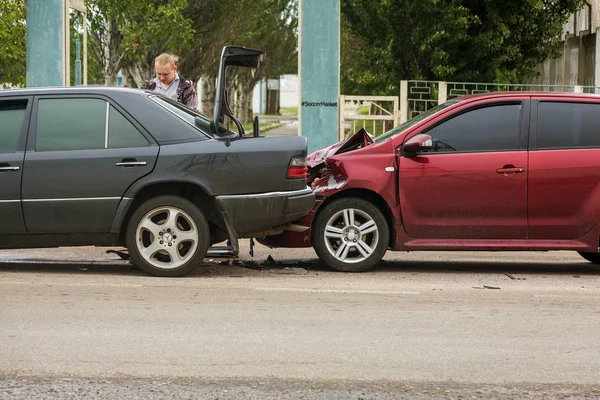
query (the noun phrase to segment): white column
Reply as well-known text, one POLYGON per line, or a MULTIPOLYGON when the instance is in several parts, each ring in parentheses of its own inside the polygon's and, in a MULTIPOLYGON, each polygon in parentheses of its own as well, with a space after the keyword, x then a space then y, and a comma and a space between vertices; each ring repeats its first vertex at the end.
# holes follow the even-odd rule
POLYGON ((400 84, 400 123, 405 123, 408 119, 408 81, 402 80, 400 84))
POLYGON ((443 81, 442 80, 439 84, 438 105, 446 102, 447 100, 447 88, 448 90, 447 82, 443 81))

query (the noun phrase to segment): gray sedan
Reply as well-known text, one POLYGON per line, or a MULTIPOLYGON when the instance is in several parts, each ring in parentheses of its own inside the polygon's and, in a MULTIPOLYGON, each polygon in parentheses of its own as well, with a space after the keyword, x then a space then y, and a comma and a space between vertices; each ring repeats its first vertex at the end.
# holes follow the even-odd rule
POLYGON ((254 134, 246 134, 227 104, 225 71, 228 66, 256 67, 262 52, 238 47, 228 47, 222 54, 214 120, 156 93, 133 89, 98 87, 16 89, 0 92, 0 249, 89 245, 127 247, 134 263, 150 274, 162 276, 177 276, 187 273, 201 262, 211 245, 227 240, 227 248, 212 250, 236 254, 238 238, 259 237, 294 228, 290 223, 306 214, 314 204, 314 195, 306 183, 306 137, 261 137, 256 128, 254 134), (223 123, 230 117, 237 129, 231 130, 223 123))

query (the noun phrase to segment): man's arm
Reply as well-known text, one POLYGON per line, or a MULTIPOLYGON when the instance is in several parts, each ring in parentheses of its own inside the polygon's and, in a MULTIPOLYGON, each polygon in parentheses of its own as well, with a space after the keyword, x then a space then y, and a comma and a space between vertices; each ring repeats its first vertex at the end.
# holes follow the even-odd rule
POLYGON ((198 103, 197 96, 193 83, 190 82, 190 84, 186 89, 183 95, 183 104, 187 105, 187 106, 196 110, 198 110, 198 103))

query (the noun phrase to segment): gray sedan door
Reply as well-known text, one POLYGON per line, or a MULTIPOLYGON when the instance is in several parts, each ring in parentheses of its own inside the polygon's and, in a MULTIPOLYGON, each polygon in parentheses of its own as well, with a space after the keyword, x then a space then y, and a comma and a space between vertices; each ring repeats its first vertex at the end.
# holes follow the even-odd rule
POLYGON ((0 216, 2 216, 2 223, 0 223, 0 234, 22 234, 26 233, 22 212, 20 191, 28 117, 31 106, 31 98, 18 98, 13 97, 0 100, 0 216))
POLYGON ((34 234, 83 233, 104 233, 109 232, 117 207, 128 187, 138 179, 151 172, 155 164, 159 148, 137 123, 127 117, 125 111, 117 105, 101 97, 75 97, 41 97, 36 99, 34 106, 31 132, 28 141, 22 190, 24 215, 28 233, 34 234))

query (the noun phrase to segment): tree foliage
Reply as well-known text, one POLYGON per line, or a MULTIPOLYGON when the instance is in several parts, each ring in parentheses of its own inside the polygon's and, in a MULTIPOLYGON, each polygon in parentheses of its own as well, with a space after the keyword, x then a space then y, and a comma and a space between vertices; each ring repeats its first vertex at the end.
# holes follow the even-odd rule
POLYGON ((192 24, 182 11, 188 6, 187 0, 85 0, 89 13, 91 35, 92 56, 102 67, 106 85, 113 85, 119 69, 124 71, 131 84, 140 87, 145 79, 150 78, 153 71, 153 60, 159 54, 166 51, 177 53, 184 52, 189 48, 193 35, 192 24))
POLYGON ((153 60, 161 52, 171 52, 180 56, 179 70, 182 75, 196 82, 202 76, 207 85, 203 98, 207 103, 206 111, 212 110, 214 88, 221 48, 226 45, 237 45, 266 50, 267 59, 255 73, 240 69, 231 79, 235 95, 233 100, 242 116, 244 122, 251 118, 251 94, 255 83, 264 77, 276 76, 286 72, 297 72, 297 0, 132 0, 125 2, 118 0, 86 0, 90 14, 93 57, 102 66, 106 84, 112 85, 119 70, 123 71, 129 85, 140 87, 153 73, 153 60))
POLYGON ((535 74, 534 67, 545 59, 555 55, 563 25, 571 14, 585 5, 586 0, 528 0, 516 1, 494 0, 382 0, 377 2, 360 0, 341 0, 342 16, 342 92, 349 94, 357 93, 380 94, 397 93, 401 79, 415 79, 503 83, 518 82, 535 74))
MULTIPOLYGON (((251 96, 253 88, 257 82, 264 78, 274 77, 284 73, 297 73, 297 0, 189 0, 188 16, 193 22, 193 27, 196 32, 192 49, 185 56, 181 68, 196 77, 204 77, 205 87, 205 94, 214 93, 214 82, 217 76, 218 64, 222 47, 226 45, 236 45, 263 50, 266 56, 264 61, 256 71, 241 69, 229 71, 231 85, 230 97, 236 108, 235 112, 244 123, 251 119, 251 96)), ((210 112, 213 99, 205 96, 203 100, 208 100, 204 108, 206 112, 210 112)))
POLYGON ((0 0, 0 85, 4 84, 8 84, 24 86, 26 82, 26 9, 25 0, 0 0))
POLYGON ((265 61, 262 65, 264 75, 273 76, 288 72, 297 72, 297 0, 189 0, 188 16, 192 19, 196 33, 193 47, 186 58, 186 69, 194 71, 196 75, 216 74, 220 53, 223 46, 228 45, 236 45, 265 50, 267 56, 265 61))

